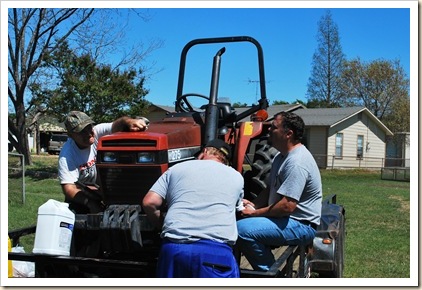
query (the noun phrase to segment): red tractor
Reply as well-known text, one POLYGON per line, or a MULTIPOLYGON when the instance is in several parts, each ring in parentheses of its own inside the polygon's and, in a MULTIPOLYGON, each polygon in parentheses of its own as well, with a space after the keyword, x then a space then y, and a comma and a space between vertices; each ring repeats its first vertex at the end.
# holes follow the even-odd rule
MULTIPOLYGON (((232 146, 232 156, 231 165, 245 176, 245 193, 247 198, 251 199, 265 187, 272 160, 277 153, 275 149, 266 145, 269 123, 264 121, 269 117, 265 110, 269 105, 266 96, 263 52, 260 44, 250 36, 197 39, 189 43, 182 49, 175 107, 175 112, 167 115, 163 120, 150 123, 147 132, 121 132, 102 137, 98 142, 97 167, 102 198, 106 206, 105 212, 97 214, 77 215, 73 232, 74 250, 69 257, 52 257, 36 255, 18 255, 9 253, 9 258, 31 259, 36 262, 38 277, 57 277, 85 275, 95 269, 93 276, 116 277, 154 277, 156 259, 160 243, 159 232, 150 225, 140 205, 144 196, 162 173, 175 164, 196 158, 204 145, 210 140, 217 138, 223 139, 232 146), (213 59, 210 90, 209 97, 201 94, 183 92, 186 57, 191 46, 202 44, 229 43, 230 42, 250 42, 257 48, 260 91, 261 97, 257 104, 238 114, 229 102, 219 102, 218 91, 221 61, 226 47, 218 50, 213 59), (193 98, 203 99, 203 106, 194 106, 193 98), (73 273, 67 270, 70 265, 76 265, 78 270, 73 273)), ((340 245, 336 245, 338 236, 342 237, 344 230, 344 209, 332 202, 325 200, 325 208, 335 206, 334 210, 330 210, 330 219, 327 223, 323 216, 316 248, 311 245, 307 247, 291 246, 285 250, 268 273, 264 274, 245 269, 241 271, 243 277, 305 277, 318 270, 324 275, 341 277, 343 265, 343 238, 340 245), (299 258, 299 270, 294 270, 293 262, 299 258), (331 244, 320 243, 318 239, 331 240, 331 244), (339 217, 343 218, 342 224, 338 224, 339 217), (314 259, 315 268, 311 267, 314 259)), ((8 234, 13 239, 19 238, 19 230, 8 234)))

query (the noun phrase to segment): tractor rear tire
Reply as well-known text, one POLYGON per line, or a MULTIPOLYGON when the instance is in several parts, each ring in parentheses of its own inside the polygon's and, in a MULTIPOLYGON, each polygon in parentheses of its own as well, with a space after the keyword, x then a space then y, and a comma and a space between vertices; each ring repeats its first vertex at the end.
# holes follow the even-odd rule
POLYGON ((245 174, 245 199, 253 199, 263 190, 269 185, 269 181, 272 162, 274 158, 279 152, 273 147, 267 144, 267 143, 264 139, 257 144, 251 168, 252 169, 245 174))

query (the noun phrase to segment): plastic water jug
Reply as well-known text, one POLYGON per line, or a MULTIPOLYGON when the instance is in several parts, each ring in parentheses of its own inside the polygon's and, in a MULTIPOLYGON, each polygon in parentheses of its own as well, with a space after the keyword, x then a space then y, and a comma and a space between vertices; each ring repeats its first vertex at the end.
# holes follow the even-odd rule
POLYGON ((64 255, 69 256, 73 230, 75 219, 75 214, 69 210, 69 204, 50 199, 44 204, 39 207, 33 252, 35 254, 64 255))

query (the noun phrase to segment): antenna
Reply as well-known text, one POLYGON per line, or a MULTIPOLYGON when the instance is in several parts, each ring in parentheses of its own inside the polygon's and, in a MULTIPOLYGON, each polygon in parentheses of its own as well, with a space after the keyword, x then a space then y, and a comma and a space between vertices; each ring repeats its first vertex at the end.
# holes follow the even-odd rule
MULTIPOLYGON (((260 82, 259 80, 252 80, 248 78, 248 81, 247 79, 248 84, 255 83, 256 89, 256 103, 258 100, 257 101, 258 90, 258 86, 260 82)), ((270 81, 265 81, 266 84, 272 82, 270 81)))

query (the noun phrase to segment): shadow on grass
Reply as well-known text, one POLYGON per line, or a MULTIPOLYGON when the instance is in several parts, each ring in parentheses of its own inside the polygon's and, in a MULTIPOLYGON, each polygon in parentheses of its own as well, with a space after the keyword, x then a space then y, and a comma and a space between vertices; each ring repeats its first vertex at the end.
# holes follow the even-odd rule
MULTIPOLYGON (((30 170, 30 169, 25 171, 25 175, 26 177, 30 177, 35 180, 54 179, 58 177, 57 169, 51 169, 53 168, 43 168, 39 170, 30 170)), ((17 171, 9 172, 9 178, 12 179, 17 179, 22 178, 22 170, 15 170, 17 171)))

